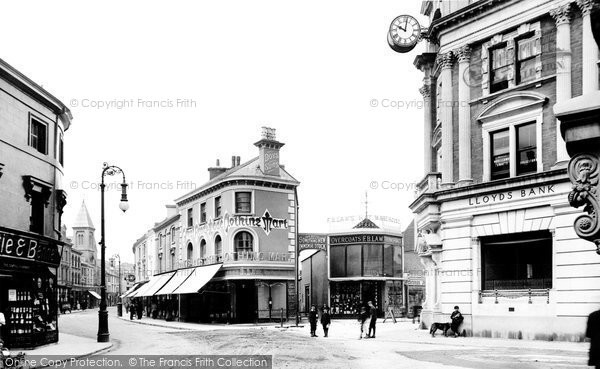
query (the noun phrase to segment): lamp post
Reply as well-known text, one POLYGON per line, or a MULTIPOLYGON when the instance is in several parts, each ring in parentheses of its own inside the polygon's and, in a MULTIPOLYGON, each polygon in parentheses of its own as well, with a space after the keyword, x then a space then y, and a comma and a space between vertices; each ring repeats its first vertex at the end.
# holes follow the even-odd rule
POLYGON ((104 198, 105 186, 104 179, 107 175, 111 176, 119 174, 122 174, 123 181, 121 185, 122 189, 121 201, 120 202, 119 207, 124 213, 129 207, 126 190, 127 186, 124 173, 121 168, 104 163, 101 178, 101 183, 100 187, 101 191, 101 264, 101 299, 99 313, 99 323, 97 337, 98 342, 109 342, 108 315, 106 297, 105 249, 105 228, 104 205, 104 198))
POLYGON ((112 259, 117 258, 119 262, 118 265, 118 289, 117 308, 117 312, 119 317, 123 316, 122 315, 122 308, 121 289, 121 285, 122 281, 121 276, 121 262, 120 255, 119 254, 115 254, 112 259))

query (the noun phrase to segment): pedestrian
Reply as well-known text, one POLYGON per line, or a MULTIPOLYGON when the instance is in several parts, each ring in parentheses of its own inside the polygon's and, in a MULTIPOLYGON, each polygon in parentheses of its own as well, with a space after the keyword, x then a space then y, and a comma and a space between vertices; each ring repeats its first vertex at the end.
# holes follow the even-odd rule
POLYGON ((367 338, 375 338, 376 327, 377 313, 378 313, 377 308, 375 305, 373 305, 372 301, 368 301, 369 311, 370 320, 368 334, 367 333, 367 338), (371 332, 372 330, 372 334, 371 336, 371 332))
POLYGON ((590 339, 590 344, 588 365, 593 366, 597 369, 600 369, 600 309, 591 313, 588 317, 586 332, 586 337, 590 339))
POLYGON ((316 335, 316 331, 318 319, 318 313, 315 305, 312 305, 309 314, 309 320, 311 332, 311 337, 319 337, 316 335))
POLYGON ((142 302, 141 299, 138 299, 137 304, 137 316, 138 320, 141 320, 143 315, 143 311, 144 307, 142 302))
POLYGON ((328 337, 328 332, 331 321, 329 310, 329 307, 325 305, 322 310, 323 311, 321 317, 321 322, 323 329, 324 333, 324 337, 328 337))
POLYGON ((451 327, 450 327, 453 333, 455 338, 459 336, 459 328, 464 319, 463 315, 462 314, 459 310, 459 306, 454 306, 454 310, 452 314, 451 315, 451 327))
POLYGON ((129 305, 129 308, 130 320, 133 320, 135 315, 135 309, 134 305, 135 301, 133 299, 129 305))
POLYGON ((362 339, 366 322, 368 318, 368 314, 367 310, 365 306, 361 306, 361 309, 359 314, 359 318, 358 320, 360 324, 360 334, 359 339, 362 339))

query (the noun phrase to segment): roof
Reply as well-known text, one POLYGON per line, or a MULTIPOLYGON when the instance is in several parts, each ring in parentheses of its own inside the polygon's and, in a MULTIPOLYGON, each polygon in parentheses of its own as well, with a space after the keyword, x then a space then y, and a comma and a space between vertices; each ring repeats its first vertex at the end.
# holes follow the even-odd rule
POLYGON ((52 110, 58 115, 66 130, 68 129, 73 118, 71 112, 68 107, 38 84, 33 81, 6 62, 0 58, 0 76, 7 81, 25 93, 29 95, 35 100, 46 106, 52 110))
POLYGON ((265 175, 261 170, 258 163, 260 157, 256 157, 240 165, 229 169, 223 173, 217 176, 203 185, 176 199, 175 202, 178 203, 192 196, 202 192, 228 179, 254 179, 269 182, 282 182, 298 186, 299 182, 285 170, 284 166, 280 165, 280 176, 265 175))
POLYGON ((374 222, 367 218, 365 218, 355 226, 354 225, 353 229, 367 228, 372 229, 376 229, 381 228, 374 223, 374 222))
POLYGON ((81 206, 78 214, 72 226, 72 228, 86 228, 95 229, 95 228, 92 221, 84 201, 82 201, 82 205, 81 206))
POLYGON ((155 232, 159 231, 159 230, 168 226, 172 223, 178 219, 179 219, 180 215, 179 213, 176 214, 170 217, 168 217, 159 222, 155 223, 153 227, 152 228, 155 232))

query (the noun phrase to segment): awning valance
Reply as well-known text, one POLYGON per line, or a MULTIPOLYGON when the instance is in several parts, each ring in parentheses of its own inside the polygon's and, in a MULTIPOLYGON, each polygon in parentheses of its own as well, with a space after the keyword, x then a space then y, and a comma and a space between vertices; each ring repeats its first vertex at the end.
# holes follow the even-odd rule
POLYGON ((213 264, 215 265, 202 266, 196 267, 187 279, 177 288, 172 292, 175 294, 181 294, 196 293, 205 285, 210 281, 219 270, 223 264, 213 264))
POLYGON ((156 292, 156 295, 162 295, 173 294, 173 291, 179 287, 190 275, 193 272, 194 268, 188 268, 182 269, 176 271, 174 275, 161 289, 156 292))
POLYGON ((101 296, 97 293, 95 291, 89 290, 88 289, 88 293, 97 299, 101 299, 101 296))
POLYGON ((148 287, 144 288, 144 290, 136 293, 135 297, 143 297, 152 296, 168 282, 173 276, 176 272, 171 272, 167 273, 153 276, 148 284, 148 287), (154 279, 154 284, 153 282, 154 279))

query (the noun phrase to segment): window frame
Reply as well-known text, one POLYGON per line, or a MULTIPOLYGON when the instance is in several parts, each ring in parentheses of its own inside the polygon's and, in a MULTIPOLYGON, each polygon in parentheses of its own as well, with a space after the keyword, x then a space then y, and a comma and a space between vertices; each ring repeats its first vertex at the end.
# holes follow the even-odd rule
POLYGON ((214 218, 217 219, 221 218, 222 214, 222 197, 219 195, 214 198, 214 218))
POLYGON ((510 178, 511 173, 510 170, 510 163, 512 155, 511 150, 510 142, 511 138, 511 132, 509 128, 505 128, 496 130, 489 133, 490 137, 490 163, 489 161, 490 169, 490 180, 497 180, 501 179, 510 178), (508 171, 504 177, 499 175, 495 176, 495 173, 493 169, 494 165, 493 163, 495 158, 501 155, 494 155, 494 148, 495 150, 494 144, 495 140, 492 136, 506 132, 509 140, 508 148, 509 167, 508 171))
POLYGON ((234 191, 233 193, 234 201, 233 200, 234 208, 234 214, 246 215, 250 214, 254 214, 254 191, 250 190, 242 190, 238 191, 234 191), (243 212, 238 210, 238 204, 237 197, 239 193, 247 193, 250 195, 249 204, 249 211, 247 212, 243 212))
MULTIPOLYGON (((532 146, 524 148, 520 148, 519 143, 519 129, 524 127, 533 125, 536 130, 535 122, 530 122, 528 123, 520 124, 515 127, 515 132, 516 138, 515 136, 516 144, 515 150, 516 162, 516 176, 534 173, 537 171, 522 171, 520 163, 520 156, 521 152, 526 151, 531 151, 532 146)), ((538 144, 537 139, 537 130, 536 132, 536 138, 534 147, 537 155, 537 148, 538 144)), ((536 167, 537 165, 537 156, 536 158, 536 167)))
POLYGON ((255 238, 253 234, 247 230, 240 230, 234 235, 233 239, 234 247, 234 251, 235 253, 244 252, 253 252, 254 250, 254 238, 255 238), (238 238, 242 235, 248 235, 250 244, 249 247, 245 247, 242 249, 240 249, 238 243, 238 238))
POLYGON ((192 228, 193 226, 193 217, 194 219, 193 212, 193 207, 189 207, 187 210, 187 228, 192 228))
POLYGON ((509 46, 507 41, 504 41, 489 47, 488 52, 489 56, 488 57, 489 83, 489 90, 490 94, 505 90, 510 87, 510 82, 509 82, 511 78, 510 73, 511 66, 509 50, 509 46), (506 83, 505 87, 494 88, 493 77, 495 68, 494 70, 493 64, 494 64, 493 51, 500 49, 504 49, 505 54, 506 64, 500 68, 507 68, 506 79, 500 82, 506 83))
MULTIPOLYGON (((39 153, 43 155, 48 155, 49 151, 49 124, 42 119, 32 114, 29 114, 28 137, 28 146, 34 149, 39 153), (44 143, 44 151, 40 151, 38 145, 39 147, 39 141, 34 147, 32 140, 33 131, 33 127, 34 121, 44 127, 45 132, 44 143)), ((39 138, 37 134, 35 138, 39 138)))
POLYGON ((204 202, 200 204, 200 224, 203 224, 207 222, 207 215, 206 206, 207 204, 208 203, 204 202))

